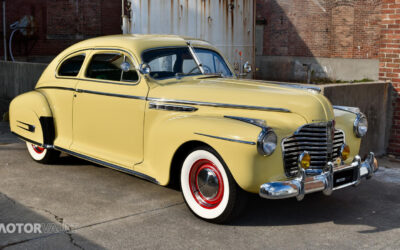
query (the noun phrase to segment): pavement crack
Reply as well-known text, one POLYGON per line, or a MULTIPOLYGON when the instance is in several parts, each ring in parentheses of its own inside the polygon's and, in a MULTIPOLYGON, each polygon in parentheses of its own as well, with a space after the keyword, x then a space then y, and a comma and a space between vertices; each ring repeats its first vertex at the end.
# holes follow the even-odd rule
POLYGON ((69 229, 70 231, 71 229, 71 228, 68 224, 64 223, 64 219, 61 217, 55 214, 49 210, 41 208, 39 208, 31 206, 26 206, 29 208, 36 210, 42 211, 48 214, 49 214, 54 217, 54 218, 58 223, 66 225, 69 229))
POLYGON ((153 209, 139 212, 123 216, 107 220, 98 222, 91 224, 86 225, 72 229, 71 231, 76 231, 82 229, 88 228, 99 225, 124 219, 132 217, 153 212, 170 208, 176 206, 184 204, 184 202, 179 202, 177 203, 171 204, 167 206, 153 209))
POLYGON ((16 205, 16 201, 7 196, 6 194, 2 193, 1 193, 4 197, 5 198, 11 202, 14 206, 16 205))
POLYGON ((80 246, 73 237, 72 233, 70 230, 65 232, 68 236, 71 244, 80 249, 84 250, 84 247, 80 246))
MULTIPOLYGON (((175 203, 162 207, 156 208, 149 210, 139 212, 115 218, 108 220, 102 221, 95 223, 75 228, 70 227, 70 226, 65 223, 64 224, 70 229, 62 231, 46 235, 43 235, 36 237, 20 241, 10 243, 6 245, 0 245, 0 249, 2 249, 24 243, 37 240, 42 239, 48 238, 55 235, 59 235, 60 233, 64 233, 68 235, 71 243, 75 246, 81 249, 85 249, 83 247, 76 243, 75 239, 73 238, 72 233, 74 231, 108 223, 136 216, 166 209, 176 206, 184 204, 184 202, 177 202, 179 203, 175 203)), ((34 207, 30 206, 27 206, 33 209, 40 210, 50 214, 54 216, 58 222, 57 218, 62 219, 61 217, 57 216, 48 210, 34 207)))

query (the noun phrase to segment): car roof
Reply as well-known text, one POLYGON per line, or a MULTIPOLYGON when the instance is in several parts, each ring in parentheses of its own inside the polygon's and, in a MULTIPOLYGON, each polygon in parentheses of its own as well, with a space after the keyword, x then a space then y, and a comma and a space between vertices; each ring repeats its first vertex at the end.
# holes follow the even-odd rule
POLYGON ((152 48, 161 47, 182 46, 186 46, 189 41, 194 45, 204 46, 209 47, 213 47, 211 44, 203 40, 186 36, 172 35, 143 34, 142 34, 126 34, 122 35, 117 35, 103 36, 89 39, 85 40, 73 45, 64 52, 70 53, 77 50, 91 48, 115 48, 115 47, 127 49, 133 52, 139 56, 144 50, 152 48))

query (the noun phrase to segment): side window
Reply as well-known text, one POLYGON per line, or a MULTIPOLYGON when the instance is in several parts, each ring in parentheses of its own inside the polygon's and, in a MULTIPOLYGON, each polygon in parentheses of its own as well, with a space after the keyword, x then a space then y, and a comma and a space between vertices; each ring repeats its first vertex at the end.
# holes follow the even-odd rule
POLYGON ((109 53, 105 54, 95 54, 92 58, 86 72, 86 77, 90 78, 99 79, 118 81, 120 81, 122 72, 120 66, 124 59, 122 54, 116 53, 109 53))
POLYGON ((138 75, 131 60, 123 54, 119 53, 100 53, 93 56, 88 66, 86 73, 86 77, 96 79, 101 79, 115 81, 127 81, 136 82, 138 79, 138 75), (122 68, 125 63, 129 63, 129 69, 122 70, 122 68))
POLYGON ((86 55, 82 54, 70 58, 64 61, 59 68, 58 73, 59 76, 73 76, 71 77, 77 76, 80 70, 85 58, 85 56, 86 55))

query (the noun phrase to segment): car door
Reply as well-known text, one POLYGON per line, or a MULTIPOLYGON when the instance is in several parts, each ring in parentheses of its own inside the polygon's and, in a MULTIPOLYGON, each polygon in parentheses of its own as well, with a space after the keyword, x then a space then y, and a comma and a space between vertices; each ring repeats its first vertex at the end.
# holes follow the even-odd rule
POLYGON ((128 168, 132 168, 134 164, 142 161, 143 155, 143 137, 144 115, 148 87, 145 81, 140 78, 134 59, 128 52, 111 49, 109 50, 94 50, 84 72, 84 76, 78 82, 73 102, 73 139, 71 150, 88 156, 128 168))
POLYGON ((72 120, 73 116, 72 112, 73 94, 74 91, 78 82, 79 77, 82 72, 82 66, 90 53, 87 49, 70 54, 62 59, 56 69, 55 75, 55 79, 44 82, 42 80, 42 85, 39 89, 46 97, 52 110, 55 127, 55 136, 54 145, 63 148, 68 149, 72 142, 72 120))

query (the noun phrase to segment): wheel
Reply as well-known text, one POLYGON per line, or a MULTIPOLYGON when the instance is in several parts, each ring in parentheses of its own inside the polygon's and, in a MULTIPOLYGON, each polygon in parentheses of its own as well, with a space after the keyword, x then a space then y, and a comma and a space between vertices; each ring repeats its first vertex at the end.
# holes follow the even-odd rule
POLYGON ((26 145, 31 158, 37 162, 48 164, 53 163, 57 160, 60 154, 60 152, 53 149, 47 149, 28 142, 26 142, 26 145))
POLYGON ((236 183, 223 160, 214 150, 208 147, 200 147, 188 154, 182 165, 180 179, 182 194, 187 205, 195 215, 207 221, 215 223, 225 223, 229 221, 239 214, 245 206, 246 202, 246 194, 236 183))

